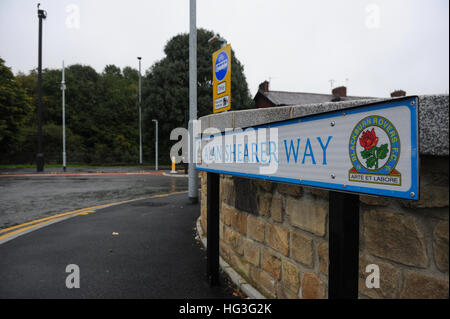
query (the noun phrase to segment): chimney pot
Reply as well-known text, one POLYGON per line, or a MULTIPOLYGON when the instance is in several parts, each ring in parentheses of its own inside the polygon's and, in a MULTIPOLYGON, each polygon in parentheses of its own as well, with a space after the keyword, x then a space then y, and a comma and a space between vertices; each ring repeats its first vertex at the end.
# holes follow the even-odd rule
POLYGON ((344 86, 339 86, 341 87, 337 87, 332 90, 332 95, 335 97, 345 97, 347 96, 346 87, 344 86))
POLYGON ((390 94, 392 98, 393 97, 401 97, 406 96, 406 92, 402 90, 397 90, 395 91, 390 94))
POLYGON ((267 81, 262 82, 259 86, 259 90, 263 92, 269 92, 269 82, 267 81))

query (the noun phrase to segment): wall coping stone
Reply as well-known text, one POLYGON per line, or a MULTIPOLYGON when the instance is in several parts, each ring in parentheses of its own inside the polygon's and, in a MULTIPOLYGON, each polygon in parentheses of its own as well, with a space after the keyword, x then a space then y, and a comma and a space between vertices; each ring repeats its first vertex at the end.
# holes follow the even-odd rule
MULTIPOLYGON (((376 102, 388 101, 393 99, 382 98, 378 99, 357 100, 338 102, 331 102, 294 106, 287 106, 245 110, 226 112, 204 116, 200 118, 202 132, 207 128, 216 128, 223 132, 226 129, 242 128, 259 125, 326 112, 340 110, 360 105, 370 104, 376 102)), ((449 94, 442 94, 440 95, 423 95, 419 96, 419 150, 421 155, 449 156, 449 94)))

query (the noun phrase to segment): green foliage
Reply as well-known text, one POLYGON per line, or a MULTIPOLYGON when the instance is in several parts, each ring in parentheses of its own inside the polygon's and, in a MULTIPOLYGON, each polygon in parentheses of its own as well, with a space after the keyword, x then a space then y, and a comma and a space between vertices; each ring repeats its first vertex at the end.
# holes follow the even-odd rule
POLYGON ((2 154, 2 159, 5 153, 6 154, 17 151, 19 150, 18 139, 18 133, 20 129, 24 124, 24 120, 27 114, 31 109, 31 100, 22 87, 15 79, 13 74, 9 67, 5 66, 4 60, 0 58, 0 154, 2 154))
MULTIPOLYGON (((164 48, 165 58, 155 63, 147 73, 143 82, 143 92, 142 92, 145 123, 144 127, 146 140, 153 140, 153 126, 152 119, 157 119, 159 123, 159 136, 163 137, 160 141, 160 151, 163 161, 168 161, 170 148, 174 142, 169 140, 171 130, 177 127, 187 127, 189 115, 189 34, 179 34, 169 40, 164 48)), ((215 34, 211 31, 198 28, 197 35, 197 105, 198 117, 212 113, 212 54, 220 48, 220 44, 216 42, 212 45, 208 44, 208 40, 215 34)), ((231 63, 231 102, 232 110, 247 109, 255 106, 250 96, 242 64, 237 59, 232 50, 231 63)))
MULTIPOLYGON (((65 71, 66 91, 66 133, 67 163, 105 164, 137 164, 139 156, 138 87, 139 72, 131 67, 120 68, 114 65, 106 65, 102 73, 98 73, 90 66, 75 64, 67 67, 65 71)), ((151 67, 142 79, 143 146, 144 162, 154 162, 154 124, 151 119, 159 119, 159 142, 160 164, 169 163, 169 149, 175 142, 168 139, 172 129, 187 125, 186 117, 189 105, 189 34, 180 34, 169 40, 164 49, 166 56, 151 67)), ((27 74, 20 73, 14 76, 10 69, 4 65, 4 61, 0 58, 0 150, 1 154, 0 163, 31 163, 35 162, 37 143, 37 74, 34 69, 27 74)), ((44 155, 46 163, 62 163, 62 114, 61 69, 44 69, 42 74, 43 138, 44 155)), ((213 32, 199 29, 197 34, 198 42, 197 62, 198 72, 198 117, 212 113, 212 53, 220 48, 218 43, 212 46, 207 43, 213 32)), ((231 101, 233 110, 253 107, 243 71, 243 67, 232 51, 232 94, 231 101)))

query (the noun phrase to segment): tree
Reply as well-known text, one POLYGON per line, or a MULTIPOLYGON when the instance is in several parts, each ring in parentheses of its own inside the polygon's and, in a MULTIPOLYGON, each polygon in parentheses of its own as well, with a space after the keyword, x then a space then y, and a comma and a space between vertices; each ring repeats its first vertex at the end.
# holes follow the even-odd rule
MULTIPOLYGON (((143 80, 143 103, 145 139, 147 145, 153 138, 153 126, 152 119, 158 119, 160 126, 160 153, 164 162, 169 162, 169 151, 173 142, 169 138, 171 130, 177 127, 186 127, 188 119, 189 99, 189 34, 179 34, 169 40, 164 49, 165 57, 154 64, 146 74, 143 80)), ((212 53, 220 48, 220 43, 208 44, 208 40, 215 34, 211 30, 197 29, 197 103, 198 117, 212 113, 212 53)), ((254 104, 250 96, 242 64, 237 59, 232 49, 231 62, 231 104, 233 110, 252 108, 254 104)))
POLYGON ((5 158, 7 154, 9 154, 19 149, 18 140, 19 142, 19 130, 23 125, 26 114, 31 110, 31 100, 27 94, 25 89, 16 81, 10 68, 4 65, 5 61, 0 58, 0 154, 2 154, 1 158, 5 158))

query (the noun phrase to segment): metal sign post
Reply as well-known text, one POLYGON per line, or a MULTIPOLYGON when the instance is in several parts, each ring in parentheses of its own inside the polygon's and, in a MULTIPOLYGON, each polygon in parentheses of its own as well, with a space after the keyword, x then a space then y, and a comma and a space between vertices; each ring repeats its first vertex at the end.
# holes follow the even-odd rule
POLYGON ((207 173, 207 275, 208 281, 211 286, 219 285, 219 213, 220 203, 219 199, 220 189, 220 175, 215 173, 207 173))
POLYGON ((359 195, 329 191, 329 264, 328 287, 328 295, 329 299, 358 299, 358 277, 359 255, 359 195))

